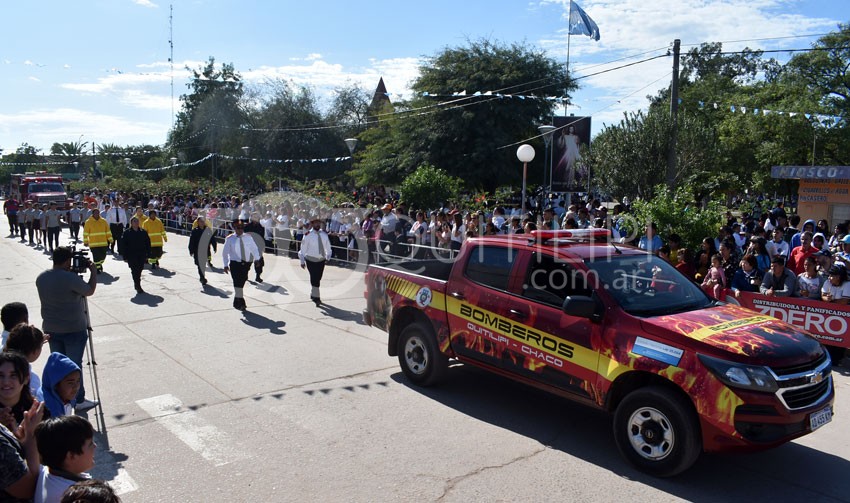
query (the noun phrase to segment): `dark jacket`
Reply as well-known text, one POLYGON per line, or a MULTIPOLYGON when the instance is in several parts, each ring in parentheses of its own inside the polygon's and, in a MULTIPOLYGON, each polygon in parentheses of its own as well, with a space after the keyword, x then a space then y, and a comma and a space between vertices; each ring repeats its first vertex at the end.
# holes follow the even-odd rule
POLYGON ((755 278, 762 280, 765 273, 758 269, 753 269, 749 275, 740 267, 735 272, 731 284, 731 289, 747 292, 760 292, 760 284, 756 285, 751 281, 755 278))
POLYGON ((130 228, 124 232, 118 246, 120 255, 129 262, 136 261, 145 261, 149 256, 151 246, 149 237, 146 231, 142 229, 136 230, 130 228))
POLYGON ((201 228, 196 226, 191 232, 188 247, 189 252, 191 256, 196 256, 202 243, 207 239, 209 240, 207 253, 209 256, 209 246, 211 245, 213 250, 217 250, 217 243, 212 234, 212 230, 208 227, 201 228), (204 238, 205 233, 209 238, 204 238))

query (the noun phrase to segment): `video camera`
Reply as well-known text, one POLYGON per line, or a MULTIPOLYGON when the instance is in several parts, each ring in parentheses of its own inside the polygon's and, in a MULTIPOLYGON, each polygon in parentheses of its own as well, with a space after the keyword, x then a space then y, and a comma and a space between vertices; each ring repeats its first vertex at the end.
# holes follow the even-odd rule
POLYGON ((71 271, 78 274, 83 274, 89 269, 92 263, 88 256, 89 249, 85 248, 77 249, 76 246, 72 246, 71 271))

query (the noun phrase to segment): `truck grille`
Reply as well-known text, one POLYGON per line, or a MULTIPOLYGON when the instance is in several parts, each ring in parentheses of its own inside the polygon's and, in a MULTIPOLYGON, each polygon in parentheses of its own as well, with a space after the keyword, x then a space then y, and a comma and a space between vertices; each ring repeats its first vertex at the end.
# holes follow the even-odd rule
POLYGON ((782 398, 790 410, 805 408, 817 403, 820 399, 828 394, 831 387, 831 376, 827 376, 827 378, 817 384, 788 390, 782 393, 782 398))
POLYGON ((809 407, 819 404, 832 392, 833 383, 831 373, 831 362, 825 351, 823 356, 812 362, 803 365, 771 369, 779 388, 776 395, 786 408, 792 411, 809 407))

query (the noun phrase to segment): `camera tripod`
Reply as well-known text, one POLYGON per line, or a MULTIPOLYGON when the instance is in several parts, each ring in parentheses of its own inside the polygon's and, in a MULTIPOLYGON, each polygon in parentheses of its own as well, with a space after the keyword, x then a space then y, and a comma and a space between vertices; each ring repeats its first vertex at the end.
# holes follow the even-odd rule
POLYGON ((86 329, 88 333, 88 340, 86 350, 87 359, 86 364, 89 370, 89 382, 93 384, 94 392, 94 398, 97 404, 94 408, 97 429, 106 439, 106 428, 102 406, 102 401, 99 388, 99 383, 97 373, 97 363, 95 359, 93 341, 92 326, 90 318, 88 301, 87 297, 83 297, 84 309, 86 320, 86 329))

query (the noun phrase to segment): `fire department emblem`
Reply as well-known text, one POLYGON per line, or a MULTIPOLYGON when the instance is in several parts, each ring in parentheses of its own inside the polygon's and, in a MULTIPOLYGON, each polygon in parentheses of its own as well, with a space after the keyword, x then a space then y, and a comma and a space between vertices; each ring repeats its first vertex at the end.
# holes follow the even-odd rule
POLYGON ((416 303, 420 308, 424 308, 430 305, 432 298, 432 294, 431 290, 427 287, 421 287, 417 293, 415 299, 416 303))

